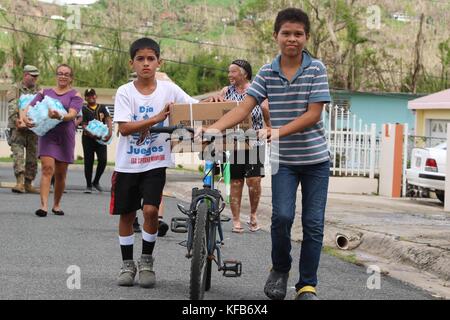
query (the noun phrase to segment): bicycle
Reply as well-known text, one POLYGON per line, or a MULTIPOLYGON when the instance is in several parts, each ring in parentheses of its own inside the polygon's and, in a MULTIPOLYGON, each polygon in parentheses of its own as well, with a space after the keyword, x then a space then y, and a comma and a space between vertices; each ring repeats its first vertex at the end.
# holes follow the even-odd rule
MULTIPOLYGON (((177 205, 178 209, 188 217, 180 217, 172 218, 171 223, 171 231, 177 233, 187 233, 187 239, 185 243, 187 250, 186 258, 191 259, 190 278, 190 285, 189 296, 191 300, 203 300, 205 292, 210 291, 211 285, 212 262, 214 261, 218 267, 218 272, 222 271, 224 277, 239 277, 242 273, 242 263, 237 260, 222 260, 221 247, 224 243, 224 239, 222 226, 222 222, 227 222, 231 220, 230 218, 222 218, 221 214, 225 207, 225 202, 219 190, 215 189, 214 180, 219 162, 219 158, 215 156, 214 139, 210 139, 211 140, 207 145, 211 147, 203 152, 205 163, 204 170, 203 185, 203 189, 195 188, 192 189, 192 199, 188 210, 181 204, 177 205)), ((180 125, 179 126, 152 128, 148 131, 151 133, 172 133, 177 130, 186 130, 192 134, 194 129, 180 125)), ((245 137, 242 133, 234 134, 234 142, 245 137)), ((228 137, 233 134, 228 134, 224 137, 228 137)), ((181 138, 186 135, 181 135, 181 138)))

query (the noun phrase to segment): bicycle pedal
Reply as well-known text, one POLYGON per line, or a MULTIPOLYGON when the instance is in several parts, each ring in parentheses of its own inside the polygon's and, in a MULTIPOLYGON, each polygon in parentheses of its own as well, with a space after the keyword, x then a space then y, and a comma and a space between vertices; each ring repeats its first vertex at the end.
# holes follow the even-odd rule
POLYGON ((187 233, 188 231, 188 218, 186 217, 176 217, 171 219, 171 231, 175 233, 187 233))
POLYGON ((240 261, 234 260, 224 260, 222 269, 223 271, 223 276, 228 277, 240 277, 242 272, 242 264, 240 261))

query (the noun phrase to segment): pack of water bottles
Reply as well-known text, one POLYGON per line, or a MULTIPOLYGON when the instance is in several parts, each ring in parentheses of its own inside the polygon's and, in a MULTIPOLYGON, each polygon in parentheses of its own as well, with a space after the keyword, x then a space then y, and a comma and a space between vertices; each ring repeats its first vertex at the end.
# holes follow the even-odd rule
POLYGON ((19 97, 18 102, 18 109, 20 110, 24 110, 32 101, 36 96, 35 94, 23 94, 19 97))
POLYGON ((27 115, 29 119, 33 122, 35 126, 31 130, 39 136, 42 136, 59 124, 62 121, 58 119, 53 119, 49 118, 48 114, 49 110, 53 110, 57 111, 61 115, 66 115, 67 111, 61 103, 61 102, 57 100, 50 97, 46 96, 42 101, 37 103, 34 107, 31 107, 28 111, 27 115))
POLYGON ((109 132, 108 126, 98 120, 94 119, 89 122, 85 129, 87 131, 93 135, 100 138, 96 141, 100 144, 106 145, 110 144, 112 140, 112 135, 108 142, 103 140, 108 136, 109 132))

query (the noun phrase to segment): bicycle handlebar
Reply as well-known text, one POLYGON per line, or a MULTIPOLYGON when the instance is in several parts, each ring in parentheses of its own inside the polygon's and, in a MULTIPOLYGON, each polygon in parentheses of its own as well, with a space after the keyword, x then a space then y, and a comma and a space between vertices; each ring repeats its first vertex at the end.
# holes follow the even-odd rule
POLYGON ((149 130, 150 133, 166 133, 171 134, 177 130, 186 130, 194 135, 195 131, 194 129, 180 124, 181 125, 162 127, 151 127, 149 130))
MULTIPOLYGON (((192 134, 195 134, 195 129, 190 127, 185 126, 181 124, 180 125, 161 127, 152 127, 149 129, 149 133, 164 133, 171 134, 178 130, 186 130, 192 134)), ((235 141, 255 141, 259 139, 255 133, 254 137, 243 132, 227 132, 221 136, 222 139, 227 139, 231 138, 235 141)), ((210 133, 204 133, 203 138, 205 142, 213 143, 221 135, 210 133)))

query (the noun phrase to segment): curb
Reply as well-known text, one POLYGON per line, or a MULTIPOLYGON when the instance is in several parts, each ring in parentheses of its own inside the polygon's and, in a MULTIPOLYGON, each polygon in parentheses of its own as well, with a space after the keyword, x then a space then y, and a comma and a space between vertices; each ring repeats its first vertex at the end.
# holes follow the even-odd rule
MULTIPOLYGON (((383 258, 404 265, 408 265, 423 271, 427 271, 445 281, 450 281, 450 252, 445 248, 438 247, 427 244, 404 240, 398 235, 393 235, 356 228, 326 220, 323 245, 335 248, 343 253, 351 253, 353 249, 358 249, 358 251, 383 258), (338 247, 336 243, 336 236, 343 235, 349 239, 349 246, 347 250, 343 250, 338 247)), ((270 222, 271 212, 270 205, 260 203, 258 219, 261 229, 270 233, 270 222)), ((190 189, 188 193, 182 184, 171 184, 166 187, 166 191, 172 194, 174 197, 186 202, 190 202, 190 189)), ((296 218, 292 230, 291 237, 293 241, 301 241, 302 237, 301 224, 301 219, 296 218)), ((228 206, 224 211, 224 214, 231 217, 231 212, 228 206)), ((241 213, 241 221, 245 222, 248 217, 241 213)), ((368 205, 372 205, 373 201, 364 201, 368 205)), ((405 204, 405 209, 412 204, 405 204)))

